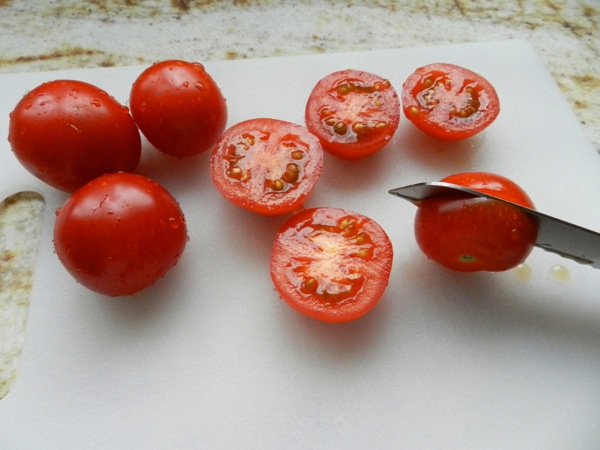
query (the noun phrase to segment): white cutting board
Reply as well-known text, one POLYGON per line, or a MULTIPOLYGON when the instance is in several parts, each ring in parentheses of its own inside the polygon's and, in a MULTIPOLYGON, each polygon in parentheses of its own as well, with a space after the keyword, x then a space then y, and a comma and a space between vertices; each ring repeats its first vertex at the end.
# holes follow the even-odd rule
MULTIPOLYGON (((33 187, 46 197, 47 209, 20 376, 9 395, 0 402, 0 449, 178 449, 295 448, 591 449, 600 444, 600 272, 536 249, 526 263, 532 275, 523 277, 523 272, 454 274, 426 260, 415 245, 412 229, 415 206, 387 194, 387 189, 470 170, 496 171, 523 185, 541 211, 600 231, 600 160, 534 49, 523 41, 502 42, 342 54, 206 63, 228 101, 230 124, 262 115, 302 123, 305 102, 314 84, 327 73, 347 68, 365 69, 389 78, 398 90, 415 67, 438 61, 463 65, 487 77, 497 89, 502 105, 499 118, 482 136, 460 143, 445 143, 425 137, 403 117, 396 137, 381 153, 365 161, 345 162, 327 156, 321 181, 305 206, 333 206, 351 209, 376 219, 387 231, 394 243, 395 257, 390 285, 379 305, 364 318, 346 325, 325 324, 303 317, 278 300, 269 278, 268 263, 273 235, 285 218, 256 216, 221 199, 208 178, 208 153, 192 161, 175 161, 146 148, 140 172, 157 178, 180 200, 189 222, 190 243, 179 265, 158 284, 134 298, 106 299, 77 285, 55 259, 51 241, 53 212, 66 197, 41 185, 15 163, 5 138, 0 140, 2 193, 33 187), (567 279, 552 274, 557 264, 567 279)), ((95 83, 125 103, 131 85, 142 67, 1 75, 0 129, 7 130, 7 114, 27 90, 51 78, 75 78, 95 83)))

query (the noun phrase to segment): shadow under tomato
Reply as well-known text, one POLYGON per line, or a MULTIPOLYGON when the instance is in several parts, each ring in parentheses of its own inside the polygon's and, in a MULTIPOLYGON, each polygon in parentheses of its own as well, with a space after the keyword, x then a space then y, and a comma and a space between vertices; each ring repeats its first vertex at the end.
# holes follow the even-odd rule
MULTIPOLYGON (((535 294, 536 286, 519 285, 510 270, 504 273, 481 272, 465 273, 452 271, 422 257, 405 264, 403 273, 411 282, 413 291, 419 291, 422 301, 431 302, 434 306, 442 311, 447 320, 448 327, 455 330, 461 329, 475 338, 479 335, 483 339, 494 333, 499 336, 524 335, 539 335, 565 342, 587 344, 600 347, 600 315, 589 314, 584 316, 575 311, 571 314, 563 309, 558 310, 542 303, 531 304, 527 299, 535 294)), ((569 299, 565 297, 564 302, 568 304, 569 299)))
POLYGON ((327 154, 325 156, 322 174, 307 202, 312 206, 324 206, 324 202, 329 206, 344 207, 337 204, 332 204, 333 201, 339 202, 347 198, 351 199, 366 195, 375 191, 380 191, 384 195, 389 188, 389 184, 386 180, 397 178, 402 168, 394 154, 396 150, 391 143, 377 153, 358 160, 347 160, 327 154))
POLYGON ((345 323, 329 323, 316 320, 305 316, 285 304, 281 299, 275 299, 281 303, 279 318, 281 330, 281 335, 285 337, 282 344, 287 346, 300 358, 320 359, 325 361, 329 364, 355 364, 356 360, 371 356, 377 346, 381 344, 386 331, 386 327, 395 326, 391 321, 391 316, 390 312, 394 298, 393 292, 386 292, 376 306, 365 315, 353 321, 345 323))
POLYGON ((394 144, 401 157, 419 165, 447 174, 463 172, 467 170, 471 170, 476 163, 478 153, 483 147, 485 140, 485 131, 470 138, 456 141, 444 140, 430 136, 413 126, 406 125, 402 130, 394 144))
POLYGON ((180 158, 165 154, 160 152, 148 143, 146 141, 143 146, 141 160, 135 172, 157 181, 170 191, 175 191, 193 189, 197 188, 198 183, 202 183, 209 179, 208 166, 210 156, 210 152, 205 152, 192 157, 180 158))

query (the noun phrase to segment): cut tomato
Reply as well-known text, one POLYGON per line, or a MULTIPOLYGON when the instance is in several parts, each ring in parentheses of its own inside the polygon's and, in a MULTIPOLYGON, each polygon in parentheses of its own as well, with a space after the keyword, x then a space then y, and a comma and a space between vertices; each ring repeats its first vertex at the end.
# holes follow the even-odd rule
POLYGON ((307 128, 320 139, 324 149, 332 154, 347 159, 356 159, 368 156, 380 150, 390 141, 398 127, 400 118, 400 105, 398 95, 389 81, 375 74, 356 70, 345 70, 330 74, 319 81, 311 93, 306 106, 305 117, 307 128))
POLYGON ((248 120, 237 124, 228 129, 214 147, 210 162, 210 173, 214 185, 225 198, 237 205, 260 214, 271 215, 287 213, 300 208, 311 192, 321 173, 323 162, 323 152, 319 141, 302 126, 276 119, 263 118, 248 120))
POLYGON ((406 117, 420 129, 428 134, 442 139, 457 140, 470 137, 480 132, 491 124, 499 114, 500 104, 498 96, 492 85, 482 76, 465 68, 451 64, 435 63, 420 68, 410 75, 403 85, 401 95, 402 107, 406 117))
POLYGON ((271 277, 281 298, 293 308, 309 317, 328 322, 347 322, 361 317, 376 305, 386 289, 391 271, 393 256, 392 244, 382 227, 373 220, 355 212, 334 208, 315 208, 305 210, 291 217, 281 228, 277 234, 272 251, 270 265, 271 277))

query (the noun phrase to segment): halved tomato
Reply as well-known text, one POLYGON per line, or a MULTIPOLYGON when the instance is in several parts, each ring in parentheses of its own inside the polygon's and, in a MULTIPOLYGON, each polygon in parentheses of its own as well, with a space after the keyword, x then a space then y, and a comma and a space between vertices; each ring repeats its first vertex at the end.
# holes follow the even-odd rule
POLYGON ((406 117, 420 129, 430 135, 447 140, 457 140, 470 137, 480 132, 491 124, 499 114, 500 104, 498 96, 492 85, 482 76, 465 68, 456 65, 441 63, 433 63, 420 68, 410 75, 403 85, 401 95, 402 107, 406 117))
POLYGON ((318 139, 302 126, 288 122, 267 118, 259 118, 238 123, 227 130, 214 147, 210 161, 210 173, 214 185, 225 198, 237 205, 258 213, 268 215, 283 214, 300 208, 311 192, 321 173, 323 162, 323 152, 318 139))
POLYGON ((293 308, 309 317, 328 322, 347 322, 361 317, 376 305, 387 287, 393 260, 393 250, 391 242, 382 227, 373 220, 355 212, 336 208, 313 208, 302 211, 291 217, 281 228, 276 236, 271 255, 270 270, 275 287, 281 298, 293 308))
POLYGON ((327 75, 317 83, 310 95, 305 110, 306 127, 319 138, 325 151, 346 159, 356 159, 368 156, 382 149, 391 139, 398 128, 400 117, 400 105, 398 96, 390 81, 375 74, 357 70, 344 70, 327 75))

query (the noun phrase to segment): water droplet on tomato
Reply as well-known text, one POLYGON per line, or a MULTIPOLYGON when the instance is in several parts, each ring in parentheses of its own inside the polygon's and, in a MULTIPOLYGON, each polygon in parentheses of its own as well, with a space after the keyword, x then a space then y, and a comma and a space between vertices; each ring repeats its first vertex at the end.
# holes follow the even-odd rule
POLYGON ((182 83, 182 85, 184 88, 188 88, 189 87, 189 83, 190 82, 186 81, 182 83))
POLYGON ((205 86, 199 81, 194 84, 194 86, 195 88, 200 91, 204 91, 205 90, 205 86))
POLYGON ((168 221, 169 226, 173 229, 176 230, 180 228, 181 226, 181 225, 180 221, 176 218, 169 218, 168 221))
POLYGON ((100 107, 102 106, 100 101, 97 99, 92 99, 90 102, 91 105, 95 107, 100 107))

